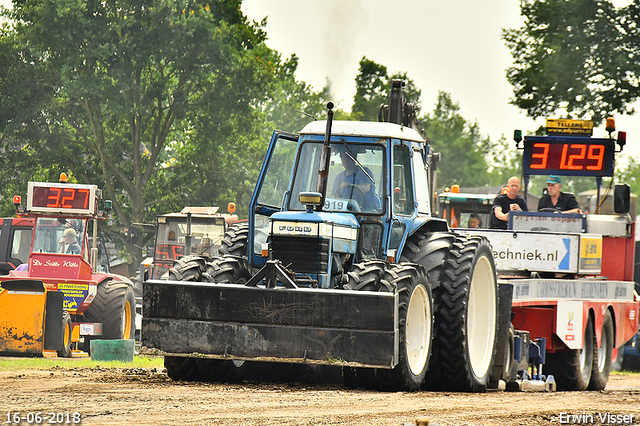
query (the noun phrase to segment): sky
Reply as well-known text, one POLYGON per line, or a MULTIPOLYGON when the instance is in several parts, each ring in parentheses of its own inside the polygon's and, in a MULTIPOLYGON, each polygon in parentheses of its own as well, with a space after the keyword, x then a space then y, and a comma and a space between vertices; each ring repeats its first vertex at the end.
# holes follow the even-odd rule
MULTIPOLYGON (((389 73, 406 72, 421 91, 421 115, 434 111, 439 91, 447 92, 460 108, 460 113, 466 120, 478 123, 481 134, 496 141, 504 134, 510 142, 515 128, 526 134, 545 124, 544 117, 535 121, 509 102, 513 95, 513 89, 506 79, 506 71, 512 64, 512 57, 502 37, 502 29, 522 27, 524 21, 517 0, 395 0, 243 0, 242 10, 251 20, 260 21, 267 16, 267 45, 281 53, 284 59, 294 54, 300 59, 296 77, 320 91, 330 79, 335 104, 348 112, 352 106, 359 61, 364 57, 388 68, 389 73)), ((623 151, 640 159, 640 117, 615 116, 618 130, 627 131, 627 146, 623 151)), ((594 130, 594 136, 607 137, 603 126, 594 130)))
MULTIPOLYGON (((260 21, 266 17, 267 44, 287 58, 294 54, 300 59, 296 77, 319 92, 330 80, 335 104, 348 112, 352 106, 359 61, 364 57, 388 68, 389 73, 406 72, 421 91, 421 115, 434 110, 439 91, 448 92, 460 108, 460 113, 466 120, 478 123, 481 134, 496 141, 504 134, 511 142, 514 129, 521 129, 525 135, 544 124, 544 119, 532 120, 523 111, 509 103, 513 95, 512 86, 506 81, 506 71, 512 64, 512 57, 501 36, 503 29, 521 27, 525 19, 520 15, 519 0, 394 0, 243 0, 241 9, 251 20, 260 21)), ((625 153, 640 159, 640 118, 636 116, 616 116, 617 129, 628 132, 625 153)), ((606 137, 603 125, 593 131, 595 136, 606 137)), ((10 7, 11 0, 0 0, 0 5, 10 7)), ((629 0, 614 0, 614 5, 622 5, 629 0)))

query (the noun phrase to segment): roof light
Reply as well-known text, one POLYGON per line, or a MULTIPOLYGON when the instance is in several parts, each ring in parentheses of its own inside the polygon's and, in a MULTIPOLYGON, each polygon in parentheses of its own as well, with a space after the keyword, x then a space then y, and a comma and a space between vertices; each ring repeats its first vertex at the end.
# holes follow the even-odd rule
POLYGON ((606 119, 606 131, 609 133, 611 133, 615 131, 615 119, 612 117, 610 117, 606 119))
POLYGON ((236 208, 236 204, 232 202, 231 202, 229 203, 228 204, 228 210, 229 214, 233 214, 235 212, 236 208))
POLYGON ((63 172, 60 174, 59 181, 61 183, 67 183, 67 174, 63 172))
POLYGON ((459 185, 455 184, 453 186, 452 184, 451 191, 453 193, 458 193, 460 192, 460 188, 459 185))
POLYGON ((620 131, 618 133, 617 139, 617 143, 620 147, 621 151, 622 149, 626 143, 626 132, 620 131))
POLYGON ((520 130, 514 130, 514 136, 513 138, 517 146, 522 140, 522 131, 520 130))

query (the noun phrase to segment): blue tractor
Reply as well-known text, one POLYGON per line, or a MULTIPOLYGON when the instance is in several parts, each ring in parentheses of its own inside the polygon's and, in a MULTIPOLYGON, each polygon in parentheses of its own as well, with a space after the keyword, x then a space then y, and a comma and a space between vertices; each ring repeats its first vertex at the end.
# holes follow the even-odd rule
POLYGON ((402 81, 394 81, 388 105, 380 110, 381 122, 334 121, 330 103, 326 121, 313 121, 296 134, 274 132, 251 200, 249 222, 230 226, 223 241, 220 256, 210 259, 188 256, 175 265, 168 280, 148 280, 144 284, 143 346, 163 351, 169 377, 182 380, 242 380, 249 364, 275 362, 292 364, 341 366, 345 385, 397 390, 431 388, 481 392, 500 375, 505 351, 498 351, 499 322, 509 321, 510 300, 502 306, 491 247, 485 237, 453 233, 445 221, 431 215, 437 157, 427 139, 411 125, 416 109, 404 100, 402 81))

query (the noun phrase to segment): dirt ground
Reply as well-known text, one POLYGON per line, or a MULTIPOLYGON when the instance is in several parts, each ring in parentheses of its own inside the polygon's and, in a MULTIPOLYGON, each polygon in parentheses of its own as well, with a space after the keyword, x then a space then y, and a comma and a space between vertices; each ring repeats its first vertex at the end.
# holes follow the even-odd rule
POLYGON ((442 392, 390 393, 348 389, 338 384, 263 383, 246 381, 242 384, 220 384, 171 381, 163 369, 143 369, 63 368, 42 371, 0 372, 0 423, 11 422, 16 411, 25 418, 23 425, 39 423, 27 414, 39 412, 45 417, 39 424, 52 424, 50 413, 56 413, 52 423, 74 424, 73 412, 77 412, 82 425, 400 425, 414 425, 418 418, 428 419, 431 425, 517 425, 596 424, 640 424, 640 375, 613 374, 605 391, 598 392, 517 393, 496 391, 479 394, 442 392), (626 422, 624 417, 604 417, 608 414, 627 415, 626 422))

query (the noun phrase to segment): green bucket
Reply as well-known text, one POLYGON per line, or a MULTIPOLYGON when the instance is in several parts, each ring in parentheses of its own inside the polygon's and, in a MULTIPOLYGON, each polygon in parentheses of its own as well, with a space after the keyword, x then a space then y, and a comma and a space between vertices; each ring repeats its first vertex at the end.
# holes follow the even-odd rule
POLYGON ((134 354, 135 340, 131 339, 129 340, 91 340, 90 345, 91 361, 112 361, 133 362, 134 354))

